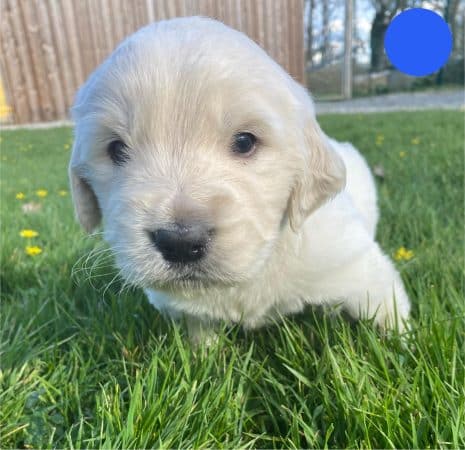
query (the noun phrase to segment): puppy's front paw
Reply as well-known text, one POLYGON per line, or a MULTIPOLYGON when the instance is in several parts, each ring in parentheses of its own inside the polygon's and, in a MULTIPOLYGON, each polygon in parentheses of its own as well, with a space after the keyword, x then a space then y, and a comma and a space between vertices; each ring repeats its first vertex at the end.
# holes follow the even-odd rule
POLYGON ((350 266, 349 271, 344 272, 345 283, 352 292, 344 301, 343 306, 354 318, 371 319, 383 330, 396 330, 400 332, 406 331, 406 321, 409 315, 410 307, 410 302, 399 274, 387 256, 382 253, 377 243, 355 263, 350 266), (361 282, 356 285, 353 280, 361 282))
POLYGON ((195 347, 203 346, 208 347, 215 345, 218 341, 218 336, 213 325, 210 321, 202 320, 193 316, 185 316, 190 343, 195 347))
POLYGON ((408 325, 407 321, 409 316, 410 305, 407 294, 403 293, 399 297, 395 296, 389 301, 385 301, 380 304, 374 317, 375 324, 384 331, 393 330, 402 333, 408 330, 408 325))

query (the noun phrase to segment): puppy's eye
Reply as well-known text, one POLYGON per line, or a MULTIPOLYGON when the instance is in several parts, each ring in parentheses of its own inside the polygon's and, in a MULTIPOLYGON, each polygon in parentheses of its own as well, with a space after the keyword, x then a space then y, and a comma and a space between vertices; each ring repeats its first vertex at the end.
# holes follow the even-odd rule
POLYGON ((233 137, 233 143, 232 147, 234 152, 243 155, 247 155, 252 154, 256 147, 257 139, 253 134, 246 132, 238 133, 233 137))
POLYGON ((114 140, 108 145, 107 150, 110 157, 114 164, 119 165, 123 165, 129 158, 127 151, 128 148, 124 142, 120 140, 114 140))

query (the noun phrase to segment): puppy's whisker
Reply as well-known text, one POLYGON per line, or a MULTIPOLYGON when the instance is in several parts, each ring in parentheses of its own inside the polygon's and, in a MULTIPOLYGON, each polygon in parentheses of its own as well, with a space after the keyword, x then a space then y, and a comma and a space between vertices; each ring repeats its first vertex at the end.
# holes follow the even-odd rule
POLYGON ((120 277, 120 273, 119 272, 114 275, 114 276, 107 284, 105 288, 102 293, 102 297, 106 297, 105 296, 108 290, 120 277))

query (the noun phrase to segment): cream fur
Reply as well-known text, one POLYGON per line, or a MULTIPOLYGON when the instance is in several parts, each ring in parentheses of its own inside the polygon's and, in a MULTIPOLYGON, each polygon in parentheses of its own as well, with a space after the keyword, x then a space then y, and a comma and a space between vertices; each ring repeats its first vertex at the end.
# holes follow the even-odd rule
POLYGON ((313 105, 308 93, 246 36, 210 19, 194 17, 159 22, 144 28, 127 38, 88 80, 78 93, 73 110, 76 137, 70 165, 70 178, 78 219, 87 231, 94 229, 103 216, 105 237, 113 249, 120 272, 127 281, 145 289, 151 304, 173 316, 186 315, 195 339, 202 339, 204 329, 217 320, 240 322, 247 327, 259 326, 272 316, 300 311, 306 304, 339 304, 354 317, 373 317, 380 326, 402 325, 409 312, 409 302, 399 275, 374 239, 378 215, 374 181, 365 161, 354 147, 326 138, 316 122, 313 105), (195 265, 176 269, 166 263, 148 239, 147 231, 179 219, 205 222, 216 229, 207 257, 195 265), (260 139, 256 153, 247 158, 233 153, 230 148, 233 134, 248 131, 260 139), (116 136, 128 145, 129 159, 122 167, 112 163, 105 149, 116 136))

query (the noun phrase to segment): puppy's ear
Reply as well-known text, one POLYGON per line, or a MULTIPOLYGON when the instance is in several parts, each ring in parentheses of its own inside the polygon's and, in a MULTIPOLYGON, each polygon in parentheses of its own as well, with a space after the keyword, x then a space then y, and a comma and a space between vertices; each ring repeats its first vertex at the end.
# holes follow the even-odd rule
POLYGON ((85 154, 87 150, 85 142, 83 142, 82 135, 86 133, 86 128, 88 123, 85 118, 87 111, 87 104, 94 91, 100 68, 97 68, 78 91, 76 95, 75 100, 70 112, 75 124, 75 139, 68 171, 73 202, 77 219, 83 228, 90 233, 98 226, 101 220, 101 213, 97 198, 86 176, 85 154))
POLYGON ((291 194, 289 206, 289 217, 291 228, 296 232, 309 215, 326 201, 343 189, 345 185, 345 166, 342 160, 331 147, 329 141, 320 128, 315 119, 311 118, 307 122, 304 131, 304 142, 302 156, 302 162, 295 185, 291 194))
POLYGON ((89 233, 93 231, 99 224, 101 220, 101 213, 95 193, 89 183, 84 176, 82 167, 79 163, 80 148, 79 143, 76 142, 74 146, 68 172, 69 176, 73 202, 77 218, 82 227, 89 233))

